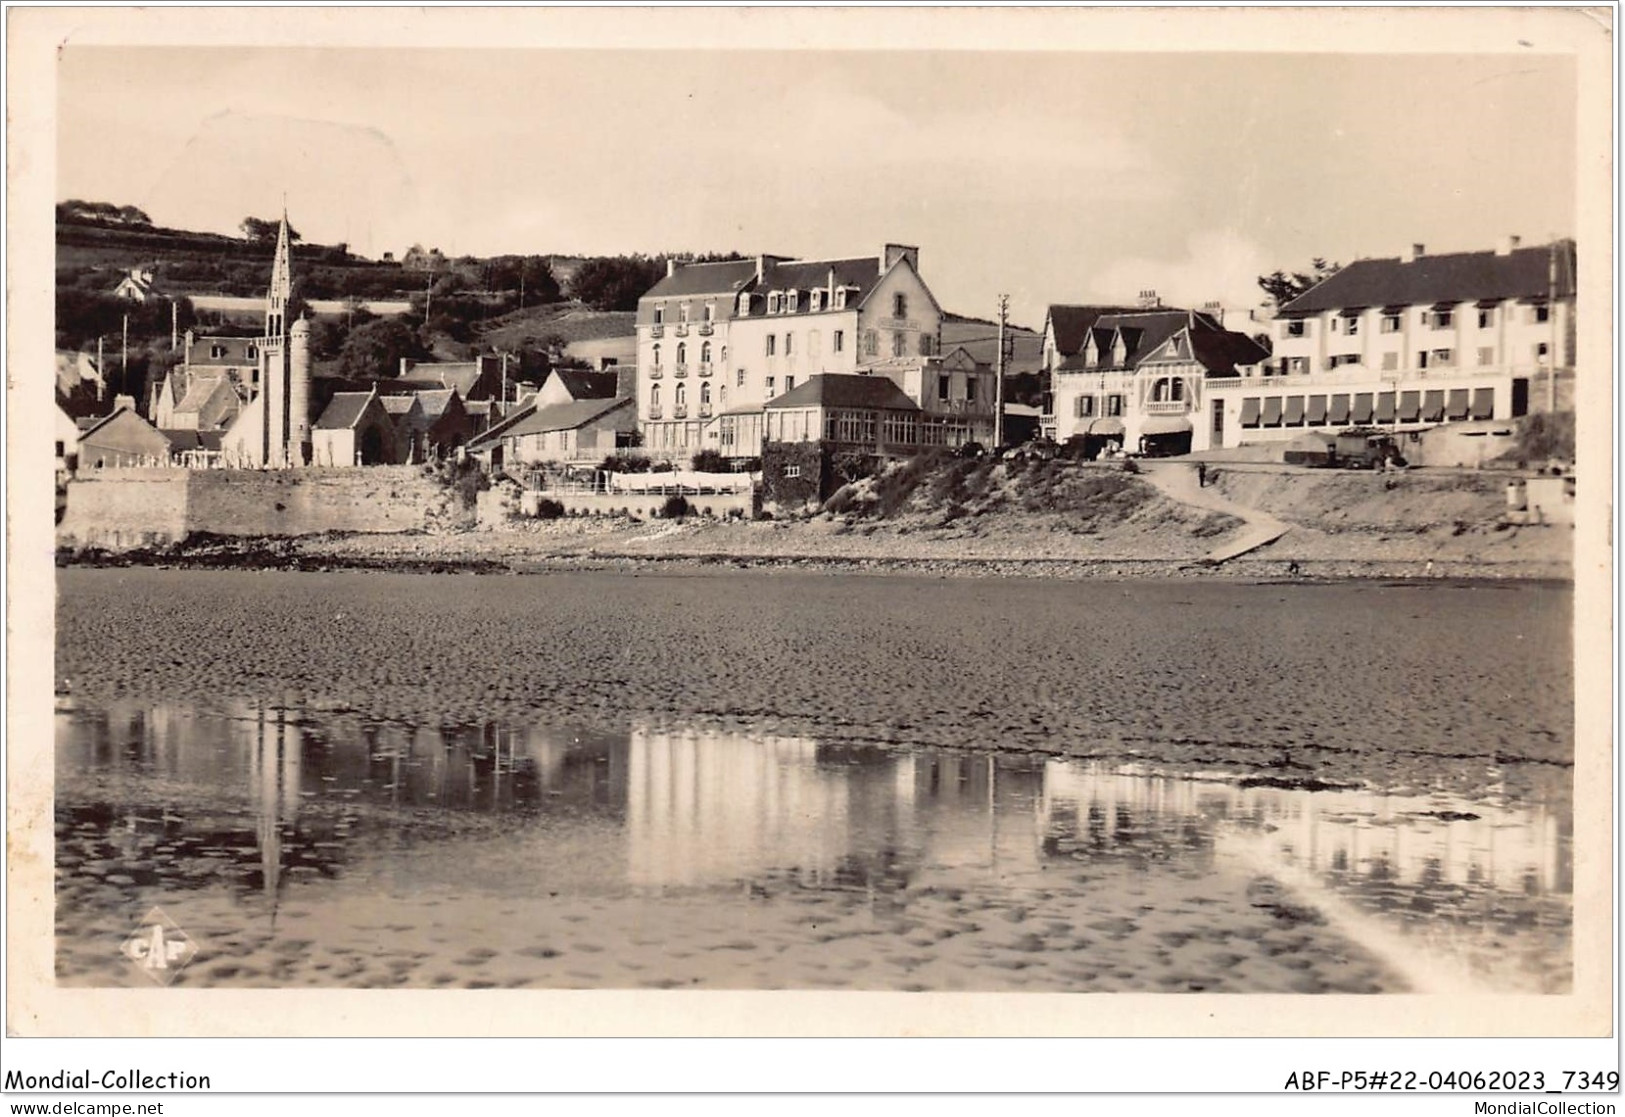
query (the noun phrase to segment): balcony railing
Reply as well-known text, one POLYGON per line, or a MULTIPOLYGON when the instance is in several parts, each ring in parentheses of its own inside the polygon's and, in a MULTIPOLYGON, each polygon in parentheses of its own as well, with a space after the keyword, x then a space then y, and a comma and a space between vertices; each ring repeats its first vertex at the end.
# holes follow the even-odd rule
POLYGON ((679 323, 674 328, 674 335, 677 337, 687 337, 689 330, 687 324, 679 323))
POLYGON ((713 323, 707 322, 703 322, 698 327, 698 333, 702 336, 711 336, 714 331, 713 323))
POLYGON ((688 413, 688 408, 686 404, 676 404, 673 409, 673 415, 675 419, 683 419, 687 417, 688 413))
POLYGON ((663 418, 663 408, 659 405, 651 405, 647 411, 647 418, 651 420, 658 420, 663 418))
POLYGON ((713 406, 711 403, 703 402, 698 405, 698 414, 700 418, 710 418, 713 414, 713 406))
POLYGON ((654 365, 649 369, 648 373, 649 379, 659 379, 663 377, 664 371, 662 366, 654 365))
POLYGON ((709 362, 701 362, 698 366, 698 375, 701 377, 710 377, 713 373, 713 365, 709 362))
POLYGON ((677 378, 684 378, 688 376, 688 366, 685 364, 679 364, 675 366, 674 375, 677 378))
POLYGON ((1191 410, 1189 401, 1183 400, 1169 400, 1165 401, 1149 401, 1144 404, 1142 410, 1146 415, 1181 415, 1188 414, 1191 410))
POLYGON ((664 335, 664 324, 656 323, 650 327, 650 336, 654 339, 661 339, 664 335))

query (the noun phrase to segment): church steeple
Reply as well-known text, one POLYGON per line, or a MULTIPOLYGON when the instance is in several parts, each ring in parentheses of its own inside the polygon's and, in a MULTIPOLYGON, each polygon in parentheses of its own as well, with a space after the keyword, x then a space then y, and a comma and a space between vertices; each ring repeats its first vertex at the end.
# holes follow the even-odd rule
POLYGON ((291 255, 288 220, 285 205, 279 227, 273 270, 267 297, 266 326, 266 336, 273 338, 285 337, 287 332, 286 310, 292 294, 291 255))

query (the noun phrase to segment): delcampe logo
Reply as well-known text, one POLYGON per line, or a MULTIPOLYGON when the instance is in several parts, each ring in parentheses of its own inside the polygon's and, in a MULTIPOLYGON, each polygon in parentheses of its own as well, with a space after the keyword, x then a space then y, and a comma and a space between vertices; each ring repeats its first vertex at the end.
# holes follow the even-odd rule
POLYGON ((195 956, 199 949, 194 941, 158 907, 154 906, 145 915, 134 930, 122 943, 121 952, 153 980, 162 985, 170 984, 182 968, 195 956))

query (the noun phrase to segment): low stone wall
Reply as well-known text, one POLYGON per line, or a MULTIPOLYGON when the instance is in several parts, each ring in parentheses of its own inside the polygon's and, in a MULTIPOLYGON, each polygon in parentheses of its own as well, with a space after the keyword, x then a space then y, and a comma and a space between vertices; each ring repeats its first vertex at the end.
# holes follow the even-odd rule
POLYGON ((187 536, 188 471, 163 468, 129 468, 85 472, 67 485, 67 507, 58 531, 58 544, 73 547, 99 547, 113 551, 172 544, 187 536))
POLYGON ((427 529, 458 518, 458 498, 422 472, 419 466, 344 469, 248 470, 116 469, 85 473, 68 484, 67 510, 57 538, 61 546, 121 549, 178 542, 193 533, 245 536, 294 536, 338 532, 396 532, 427 529))

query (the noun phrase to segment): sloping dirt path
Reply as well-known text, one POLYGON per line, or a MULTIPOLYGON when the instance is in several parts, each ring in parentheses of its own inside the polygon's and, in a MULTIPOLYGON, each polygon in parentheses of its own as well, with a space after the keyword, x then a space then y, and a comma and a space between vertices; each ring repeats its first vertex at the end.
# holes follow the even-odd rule
POLYGON ((1197 466, 1181 462, 1141 462, 1142 475, 1170 499, 1195 507, 1231 515, 1244 521, 1244 526, 1225 543, 1207 555, 1203 562, 1222 563, 1275 541, 1289 530, 1290 525, 1260 510, 1233 502, 1214 489, 1199 485, 1197 466))

